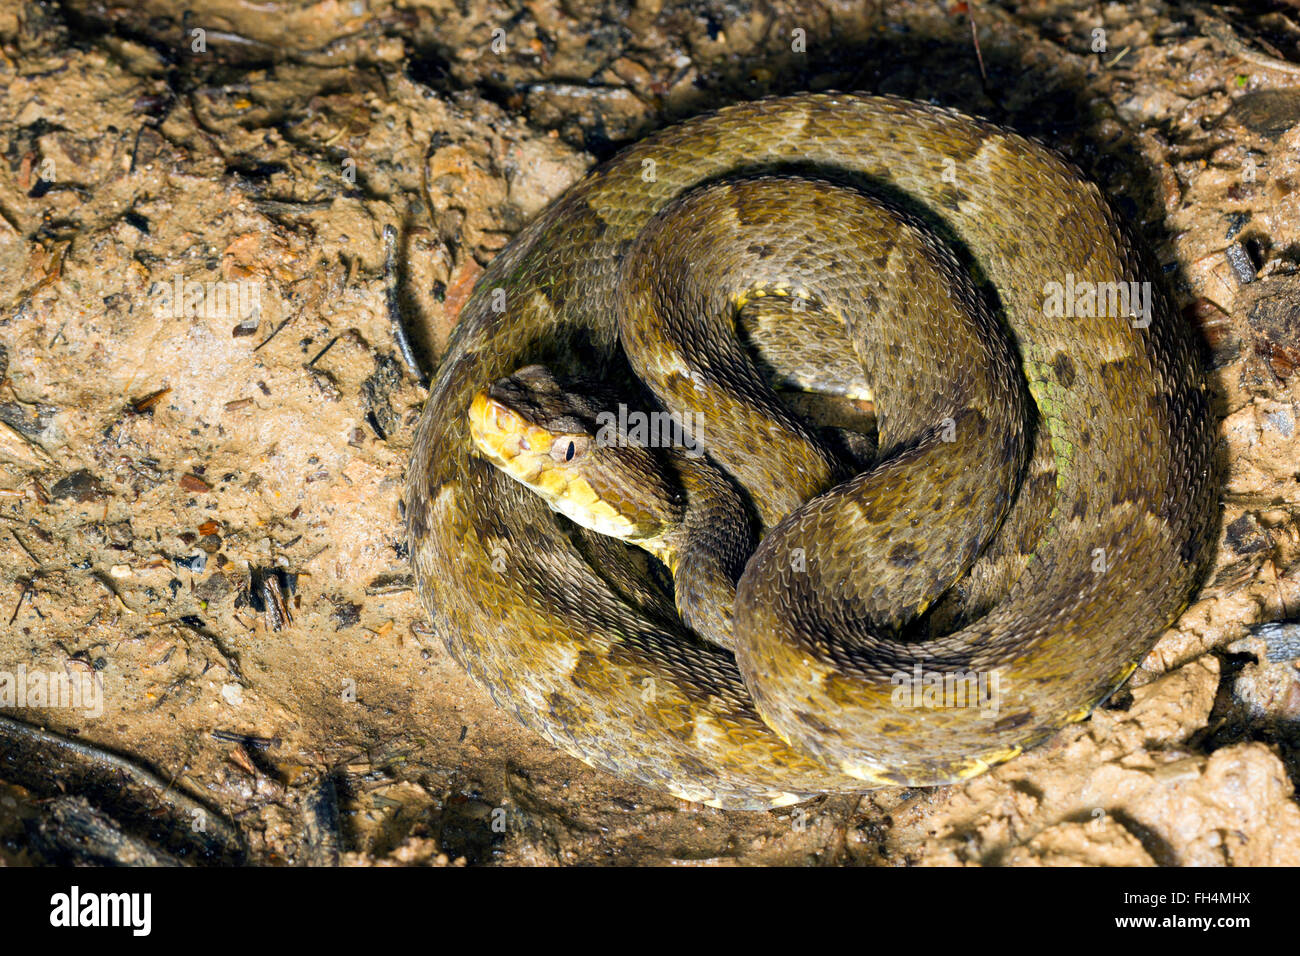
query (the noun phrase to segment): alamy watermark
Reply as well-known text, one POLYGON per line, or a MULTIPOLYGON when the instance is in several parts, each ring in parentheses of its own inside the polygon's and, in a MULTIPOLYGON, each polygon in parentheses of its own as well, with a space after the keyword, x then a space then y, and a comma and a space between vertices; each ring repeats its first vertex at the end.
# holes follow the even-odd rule
POLYGON ((129 928, 136 937, 151 935, 152 894, 147 892, 82 892, 79 886, 74 884, 67 893, 54 893, 50 899, 50 926, 58 928, 110 928, 114 927, 129 928))
POLYGON ((16 671, 0 671, 0 710, 15 708, 44 708, 81 710, 89 717, 97 718, 103 714, 103 687, 98 675, 91 673, 71 673, 60 671, 28 670, 25 664, 19 664, 16 671))
POLYGON ((646 412, 630 409, 621 402, 616 412, 603 410, 597 416, 596 444, 602 447, 630 447, 657 448, 682 447, 689 458, 699 458, 703 453, 699 444, 704 426, 703 413, 689 413, 690 428, 686 427, 677 417, 666 411, 646 412))
POLYGON ((1134 328, 1144 329, 1150 325, 1152 313, 1152 287, 1150 282, 1094 282, 1076 279, 1074 273, 1066 273, 1065 282, 1047 282, 1044 287, 1043 314, 1048 317, 1086 318, 1099 317, 1129 317, 1134 328))
POLYGON ((193 318, 246 320, 261 316, 261 282, 252 280, 220 281, 201 282, 196 280, 187 280, 178 273, 171 283, 155 283, 149 294, 155 298, 154 315, 161 318, 193 318))
POLYGON ((913 665, 912 672, 899 671, 890 678, 894 688, 891 694, 891 703, 900 709, 977 709, 982 717, 995 717, 999 710, 1000 696, 998 671, 966 671, 946 672, 925 670, 920 662, 913 665))

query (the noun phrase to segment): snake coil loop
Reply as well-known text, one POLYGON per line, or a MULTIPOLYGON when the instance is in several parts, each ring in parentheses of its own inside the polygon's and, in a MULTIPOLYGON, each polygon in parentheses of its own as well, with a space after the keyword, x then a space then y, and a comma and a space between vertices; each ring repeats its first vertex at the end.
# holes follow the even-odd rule
POLYGON ((814 94, 747 103, 694 119, 638 143, 572 187, 512 241, 484 273, 460 317, 418 428, 405 494, 412 558, 424 603, 451 654, 501 707, 569 753, 624 778, 723 808, 763 808, 793 803, 819 792, 944 783, 977 774, 1083 717, 1126 679, 1187 602, 1208 556, 1215 505, 1212 416, 1189 336, 1097 188, 1050 150, 998 127, 925 104, 865 95, 814 94), (467 412, 483 389, 535 363, 569 375, 629 365, 679 421, 705 423, 698 437, 710 460, 749 494, 765 536, 738 576, 734 652, 691 633, 638 553, 605 536, 574 527, 474 451, 467 412), (880 415, 881 462, 843 482, 807 427, 776 402, 725 319, 762 292, 813 304, 785 333, 816 351, 814 322, 840 322, 854 343, 880 415), (923 642, 899 637, 898 627, 929 609, 957 627, 923 642), (952 690, 969 678, 976 696, 953 701, 952 690))

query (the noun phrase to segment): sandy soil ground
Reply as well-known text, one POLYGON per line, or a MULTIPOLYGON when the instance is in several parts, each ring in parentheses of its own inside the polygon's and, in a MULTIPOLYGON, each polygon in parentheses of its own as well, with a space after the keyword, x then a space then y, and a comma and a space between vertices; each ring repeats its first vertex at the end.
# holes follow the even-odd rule
POLYGON ((0 862, 95 860, 372 864, 737 863, 1236 865, 1300 863, 1300 674, 1300 547, 1297 416, 1300 374, 1300 77, 1268 59, 1300 61, 1294 9, 1198 18, 1196 4, 982 3, 699 2, 682 9, 657 0, 211 2, 182 17, 173 3, 9 3, 0 8, 0 672, 71 676, 102 693, 101 706, 54 707, 36 697, 0 705, 0 862), (977 112, 1053 143, 1100 183, 1154 249, 1188 321, 1201 331, 1213 376, 1225 477, 1218 561, 1198 599, 1112 703, 1045 746, 963 786, 833 797, 776 813, 723 813, 643 790, 588 769, 514 726, 455 666, 425 622, 407 565, 398 493, 423 392, 400 362, 384 306, 382 228, 398 228, 402 300, 424 361, 435 361, 474 279, 521 225, 593 164, 648 131, 700 110, 768 93, 833 88, 895 92, 977 112), (228 302, 190 300, 186 283, 230 283, 228 302), (1224 18, 1249 45, 1225 40, 1224 18))

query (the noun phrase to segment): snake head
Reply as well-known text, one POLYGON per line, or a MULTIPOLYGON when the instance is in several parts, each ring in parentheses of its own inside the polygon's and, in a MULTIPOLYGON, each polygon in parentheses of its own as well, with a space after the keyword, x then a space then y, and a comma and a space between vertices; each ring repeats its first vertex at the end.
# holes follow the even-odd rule
POLYGON ((667 482, 662 464, 653 450, 617 441, 617 434, 604 426, 612 412, 601 388, 588 382, 566 387, 546 368, 535 365, 524 367, 475 396, 468 410, 470 437, 478 453, 501 472, 533 491, 558 513, 591 530, 659 552, 659 540, 681 520, 681 497, 667 482))

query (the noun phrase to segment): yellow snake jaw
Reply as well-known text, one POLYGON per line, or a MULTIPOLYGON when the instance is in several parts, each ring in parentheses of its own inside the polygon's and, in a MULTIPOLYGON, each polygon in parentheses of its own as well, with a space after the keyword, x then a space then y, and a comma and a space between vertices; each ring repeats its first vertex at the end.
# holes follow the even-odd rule
MULTIPOLYGON (((1045 287, 1149 282, 1154 272, 1094 187, 1051 151, 997 127, 923 104, 860 95, 816 94, 744 104, 676 126, 641 142, 572 188, 518 236, 487 270, 463 311, 417 432, 406 498, 413 561, 422 596, 451 653, 504 709, 567 752, 630 781, 727 808, 765 808, 815 793, 964 779, 1041 741, 1112 693, 1185 605, 1205 567, 1215 518, 1214 424, 1187 331, 1156 285, 1148 324, 1115 314, 1045 313, 1045 287), (825 460, 753 498, 767 529, 794 510, 793 528, 765 539, 740 580, 735 627, 748 635, 735 657, 695 637, 665 613, 663 594, 615 542, 562 528, 539 497, 480 458, 466 413, 477 393, 529 362, 569 362, 569 371, 618 363, 620 349, 636 350, 619 317, 658 313, 666 289, 685 280, 668 259, 620 293, 623 265, 648 224, 680 198, 711 184, 784 165, 831 169, 925 209, 980 281, 991 284, 1030 397, 1027 469, 987 552, 999 570, 972 603, 984 616, 955 612, 958 629, 914 645, 862 624, 878 614, 893 625, 889 592, 903 594, 908 615, 931 601, 916 571, 933 557, 964 559, 995 520, 962 521, 1007 497, 1005 490, 949 492, 956 471, 1005 475, 1002 439, 965 444, 988 464, 950 465, 941 453, 922 458, 869 500, 829 488, 834 476, 825 460), (893 489, 911 488, 914 509, 927 505, 941 523, 881 541, 893 489), (968 672, 1000 682, 996 707, 948 706, 942 697, 947 676, 968 672), (842 526, 859 528, 883 550, 884 563, 833 537, 842 526), (493 309, 496 288, 505 291, 506 313, 493 309)), ((942 417, 952 417, 959 438, 990 417, 991 405, 970 409, 968 381, 956 390, 915 359, 917 342, 946 359, 934 328, 889 321, 876 373, 931 395, 912 405, 874 387, 887 456, 943 439, 942 417)), ((810 435, 760 396, 760 412, 730 394, 704 423, 706 447, 734 418, 761 459, 721 463, 746 489, 765 486, 761 452, 810 435)), ((731 353, 691 354, 647 340, 647 368, 676 376, 678 386, 714 381, 731 353)), ((882 251, 885 272, 908 279, 911 261, 882 251)), ((737 254, 760 259, 764 243, 752 239, 737 254)), ((707 270, 732 251, 696 255, 707 270)), ((741 227, 748 207, 741 203, 729 215, 741 227)), ((948 362, 975 353, 949 348, 948 362)))
POLYGON ((530 390, 526 377, 512 376, 510 392, 481 392, 474 397, 467 414, 470 438, 479 454, 499 471, 540 497, 553 511, 594 532, 643 548, 675 572, 679 562, 682 513, 681 501, 670 489, 672 480, 655 466, 653 457, 637 447, 609 447, 588 431, 563 431, 530 420, 524 409, 511 406, 511 396, 535 411, 542 406, 552 418, 571 424, 579 420, 579 411, 564 404, 567 396, 530 390))
POLYGON ((469 407, 470 437, 480 454, 503 473, 538 495, 555 511, 598 533, 622 540, 633 540, 648 537, 652 532, 636 524, 634 519, 616 509, 600 493, 582 470, 554 460, 551 450, 557 442, 589 441, 589 435, 559 436, 524 420, 518 413, 481 392, 469 407))

